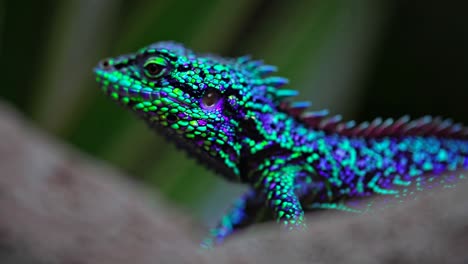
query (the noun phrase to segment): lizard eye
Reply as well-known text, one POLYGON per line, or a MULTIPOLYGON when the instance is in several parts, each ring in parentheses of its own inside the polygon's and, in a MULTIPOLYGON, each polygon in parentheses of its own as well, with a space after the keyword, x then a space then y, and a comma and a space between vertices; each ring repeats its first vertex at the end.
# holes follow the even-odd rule
POLYGON ((202 106, 207 109, 209 109, 215 107, 219 101, 221 97, 220 93, 216 90, 208 90, 204 95, 201 101, 202 106))
POLYGON ((167 63, 165 59, 160 57, 149 57, 151 58, 147 59, 143 66, 145 75, 149 78, 158 78, 164 75, 166 72, 167 63))

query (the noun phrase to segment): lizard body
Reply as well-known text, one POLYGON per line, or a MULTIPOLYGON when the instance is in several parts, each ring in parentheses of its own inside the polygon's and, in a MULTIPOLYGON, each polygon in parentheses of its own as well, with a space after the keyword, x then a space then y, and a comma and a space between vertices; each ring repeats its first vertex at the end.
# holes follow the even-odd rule
POLYGON ((135 53, 101 61, 94 71, 103 91, 115 101, 139 115, 153 128, 207 166, 231 181, 246 183, 251 189, 237 201, 215 229, 207 243, 218 243, 235 231, 262 219, 272 218, 291 231, 305 228, 304 211, 316 209, 332 208, 355 212, 364 212, 373 207, 373 199, 357 205, 348 201, 377 194, 397 200, 422 190, 454 182, 463 176, 423 177, 427 173, 438 175, 442 172, 468 166, 468 129, 451 121, 427 116, 413 121, 406 117, 395 120, 378 118, 369 123, 342 122, 340 116, 328 116, 327 111, 305 112, 309 105, 305 102, 291 102, 289 98, 297 95, 297 91, 279 88, 287 84, 287 79, 271 75, 277 68, 247 57, 229 58, 198 54, 180 44, 172 42, 156 42, 135 53))

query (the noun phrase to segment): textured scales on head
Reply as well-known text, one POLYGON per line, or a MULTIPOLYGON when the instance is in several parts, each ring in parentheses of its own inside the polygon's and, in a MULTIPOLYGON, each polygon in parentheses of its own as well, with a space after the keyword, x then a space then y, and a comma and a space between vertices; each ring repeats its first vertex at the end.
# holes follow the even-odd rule
POLYGON ((253 61, 247 56, 236 58, 224 58, 211 55, 200 55, 178 43, 170 42, 158 42, 141 49, 137 52, 102 61, 95 69, 96 79, 101 85, 103 91, 120 104, 141 116, 152 126, 172 140, 180 147, 187 150, 201 161, 230 179, 238 180, 240 172, 241 142, 248 128, 259 112, 272 111, 283 98, 298 94, 290 90, 280 90, 276 88, 287 83, 286 79, 269 75, 276 70, 276 67, 264 64, 260 61, 253 61))

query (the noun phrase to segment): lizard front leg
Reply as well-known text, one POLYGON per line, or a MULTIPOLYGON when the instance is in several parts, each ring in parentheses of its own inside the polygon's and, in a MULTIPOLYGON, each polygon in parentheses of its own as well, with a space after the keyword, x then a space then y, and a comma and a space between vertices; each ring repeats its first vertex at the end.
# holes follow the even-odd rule
POLYGON ((261 176, 255 184, 256 189, 264 193, 266 201, 266 205, 270 208, 276 220, 289 230, 301 230, 306 228, 304 221, 304 213, 298 197, 295 193, 294 189, 296 174, 297 176, 300 170, 299 166, 290 165, 275 170, 275 169, 271 167, 262 171, 261 176))
POLYGON ((296 166, 289 166, 276 170, 264 170, 259 180, 254 185, 254 189, 251 189, 236 201, 228 213, 222 218, 217 227, 212 230, 210 236, 203 241, 201 245, 204 248, 210 248, 214 245, 222 243, 224 239, 234 232, 255 222, 260 219, 259 213, 266 207, 271 210, 274 219, 289 230, 301 230, 306 228, 304 221, 304 213, 298 197, 294 191, 295 177, 300 169, 296 166))

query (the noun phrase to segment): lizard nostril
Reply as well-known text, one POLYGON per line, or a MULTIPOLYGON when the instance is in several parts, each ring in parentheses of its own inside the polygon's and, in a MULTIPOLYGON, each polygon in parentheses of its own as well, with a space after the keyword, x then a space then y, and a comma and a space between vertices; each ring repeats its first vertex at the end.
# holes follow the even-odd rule
POLYGON ((105 59, 100 62, 102 63, 100 63, 102 68, 106 70, 109 70, 111 67, 111 62, 110 64, 109 59, 105 59))

